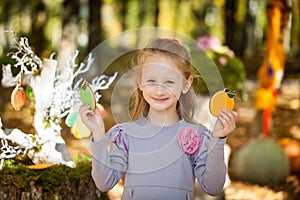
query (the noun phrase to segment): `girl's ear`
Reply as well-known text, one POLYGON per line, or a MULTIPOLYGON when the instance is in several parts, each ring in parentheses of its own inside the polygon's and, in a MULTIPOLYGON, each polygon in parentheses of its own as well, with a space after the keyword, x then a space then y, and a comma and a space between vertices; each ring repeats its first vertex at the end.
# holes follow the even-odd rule
POLYGON ((186 81, 185 79, 185 84, 183 89, 182 92, 184 94, 186 94, 190 89, 192 85, 193 79, 193 78, 191 75, 186 81))
POLYGON ((140 91, 141 90, 142 92, 142 86, 139 82, 137 85, 140 91))
POLYGON ((137 85, 138 89, 142 91, 143 89, 142 85, 141 80, 137 80, 137 85))
POLYGON ((141 77, 139 76, 136 77, 137 84, 138 90, 139 88, 142 92, 142 88, 141 77))

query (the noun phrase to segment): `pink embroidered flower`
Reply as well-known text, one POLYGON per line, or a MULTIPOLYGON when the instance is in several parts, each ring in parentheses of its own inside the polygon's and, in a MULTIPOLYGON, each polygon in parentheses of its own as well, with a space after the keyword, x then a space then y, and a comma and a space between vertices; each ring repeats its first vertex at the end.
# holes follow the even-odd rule
POLYGON ((200 136, 199 135, 196 130, 192 128, 187 128, 187 127, 182 129, 178 137, 179 146, 188 154, 192 154, 198 149, 200 136))

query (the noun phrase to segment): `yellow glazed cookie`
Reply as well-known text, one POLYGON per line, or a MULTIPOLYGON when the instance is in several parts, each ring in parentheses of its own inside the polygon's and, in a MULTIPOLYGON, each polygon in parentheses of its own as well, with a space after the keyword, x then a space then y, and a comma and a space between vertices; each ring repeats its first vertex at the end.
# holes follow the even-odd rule
POLYGON ((227 89, 224 89, 224 90, 216 92, 211 98, 209 104, 209 109, 212 115, 217 117, 223 108, 224 109, 228 109, 233 110, 234 106, 234 100, 235 92, 227 89))

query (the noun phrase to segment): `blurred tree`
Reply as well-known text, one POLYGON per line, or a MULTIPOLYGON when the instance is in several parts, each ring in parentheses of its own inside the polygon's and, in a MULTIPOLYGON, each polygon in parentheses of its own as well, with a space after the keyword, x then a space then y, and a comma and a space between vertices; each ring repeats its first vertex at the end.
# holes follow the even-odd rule
POLYGON ((128 0, 116 0, 117 12, 115 13, 117 13, 119 18, 122 31, 125 31, 127 26, 126 25, 126 17, 128 9, 128 0))
POLYGON ((158 21, 159 23, 159 12, 160 14, 159 3, 161 1, 157 0, 154 0, 154 8, 155 6, 154 11, 155 9, 154 16, 154 27, 158 27, 159 25, 158 21))
POLYGON ((1 8, 0 16, 0 20, 2 23, 3 25, 4 23, 4 29, 7 30, 8 28, 8 23, 7 23, 9 18, 9 14, 10 6, 12 6, 12 4, 9 4, 4 1, 1 1, 0 6, 1 4, 0 8, 1 8), (7 12, 4 12, 5 11, 7 12))
POLYGON ((36 6, 32 13, 32 21, 33 19, 32 28, 32 35, 34 35, 33 40, 33 45, 35 46, 35 50, 38 55, 40 55, 44 49, 45 40, 44 33, 44 26, 46 22, 47 18, 44 1, 38 1, 36 6))
POLYGON ((195 19, 195 28, 192 34, 193 37, 198 37, 207 34, 209 31, 209 27, 206 25, 205 20, 206 15, 209 11, 209 10, 213 5, 213 1, 209 1, 205 0, 206 1, 201 1, 201 5, 199 2, 199 5, 196 3, 192 6, 191 7, 194 19, 195 19))
POLYGON ((235 44, 236 39, 235 34, 235 24, 236 26, 235 19, 236 5, 236 1, 234 0, 226 0, 225 7, 225 45, 229 46, 232 50, 233 49, 236 53, 237 51, 235 44))
POLYGON ((101 16, 101 12, 102 0, 89 0, 89 21, 88 25, 89 33, 89 38, 88 47, 87 49, 89 53, 96 45, 98 45, 103 38, 102 33, 102 27, 101 23, 102 19, 101 16))
POLYGON ((143 24, 146 16, 147 6, 146 2, 143 0, 139 0, 139 15, 138 13, 139 18, 139 22, 138 27, 142 27, 143 24))
MULTIPOLYGON (((139 0, 139 12, 138 16, 139 20, 138 27, 142 27, 146 17, 147 5, 145 1, 143 0, 139 0)), ((140 40, 140 31, 137 31, 137 36, 136 45, 138 45, 140 40)))
POLYGON ((292 5, 291 10, 292 8, 291 28, 291 39, 290 43, 291 51, 296 53, 295 54, 298 56, 298 66, 300 71, 300 0, 292 0, 292 5))
MULTIPOLYGON (((297 20, 298 18, 297 22, 298 23, 294 25, 297 25, 294 27, 298 27, 298 51, 299 53, 300 54, 300 27, 299 29, 300 25, 299 27, 300 21, 300 5, 299 7, 300 1, 298 0, 298 3, 296 2, 298 6, 298 9, 295 11, 298 12, 297 20)), ((294 14, 297 15, 297 13, 294 14)), ((300 55, 299 54, 299 57, 300 57, 300 55)))
POLYGON ((266 40, 266 28, 267 22, 266 1, 246 0, 239 0, 239 3, 237 4, 236 19, 236 42, 237 54, 244 62, 245 66, 247 70, 247 78, 251 77, 255 78, 257 70, 263 61, 264 48, 266 40))
POLYGON ((243 42, 240 43, 239 50, 239 54, 237 55, 242 56, 246 54, 244 53, 252 54, 248 56, 253 56, 255 49, 256 51, 257 40, 258 38, 254 36, 258 34, 254 32, 257 32, 256 27, 256 16, 258 12, 257 10, 258 6, 257 2, 254 0, 247 0, 246 5, 246 10, 245 23, 243 23, 243 27, 242 40, 243 42))
POLYGON ((59 48, 58 55, 59 71, 61 71, 61 69, 66 63, 67 59, 68 59, 73 55, 74 51, 77 47, 77 43, 76 41, 79 31, 78 23, 79 19, 79 13, 80 1, 78 0, 64 0, 63 5, 63 17, 62 30, 61 47, 59 48))

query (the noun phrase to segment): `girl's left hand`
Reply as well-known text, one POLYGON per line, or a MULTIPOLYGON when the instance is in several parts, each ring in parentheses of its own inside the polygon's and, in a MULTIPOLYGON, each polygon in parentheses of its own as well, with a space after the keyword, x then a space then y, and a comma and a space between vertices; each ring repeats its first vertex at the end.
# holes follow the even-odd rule
POLYGON ((236 125, 235 123, 237 118, 238 114, 237 112, 231 110, 223 109, 220 113, 219 115, 216 123, 212 134, 213 136, 218 138, 220 137, 224 137, 228 135, 235 129, 236 125))

